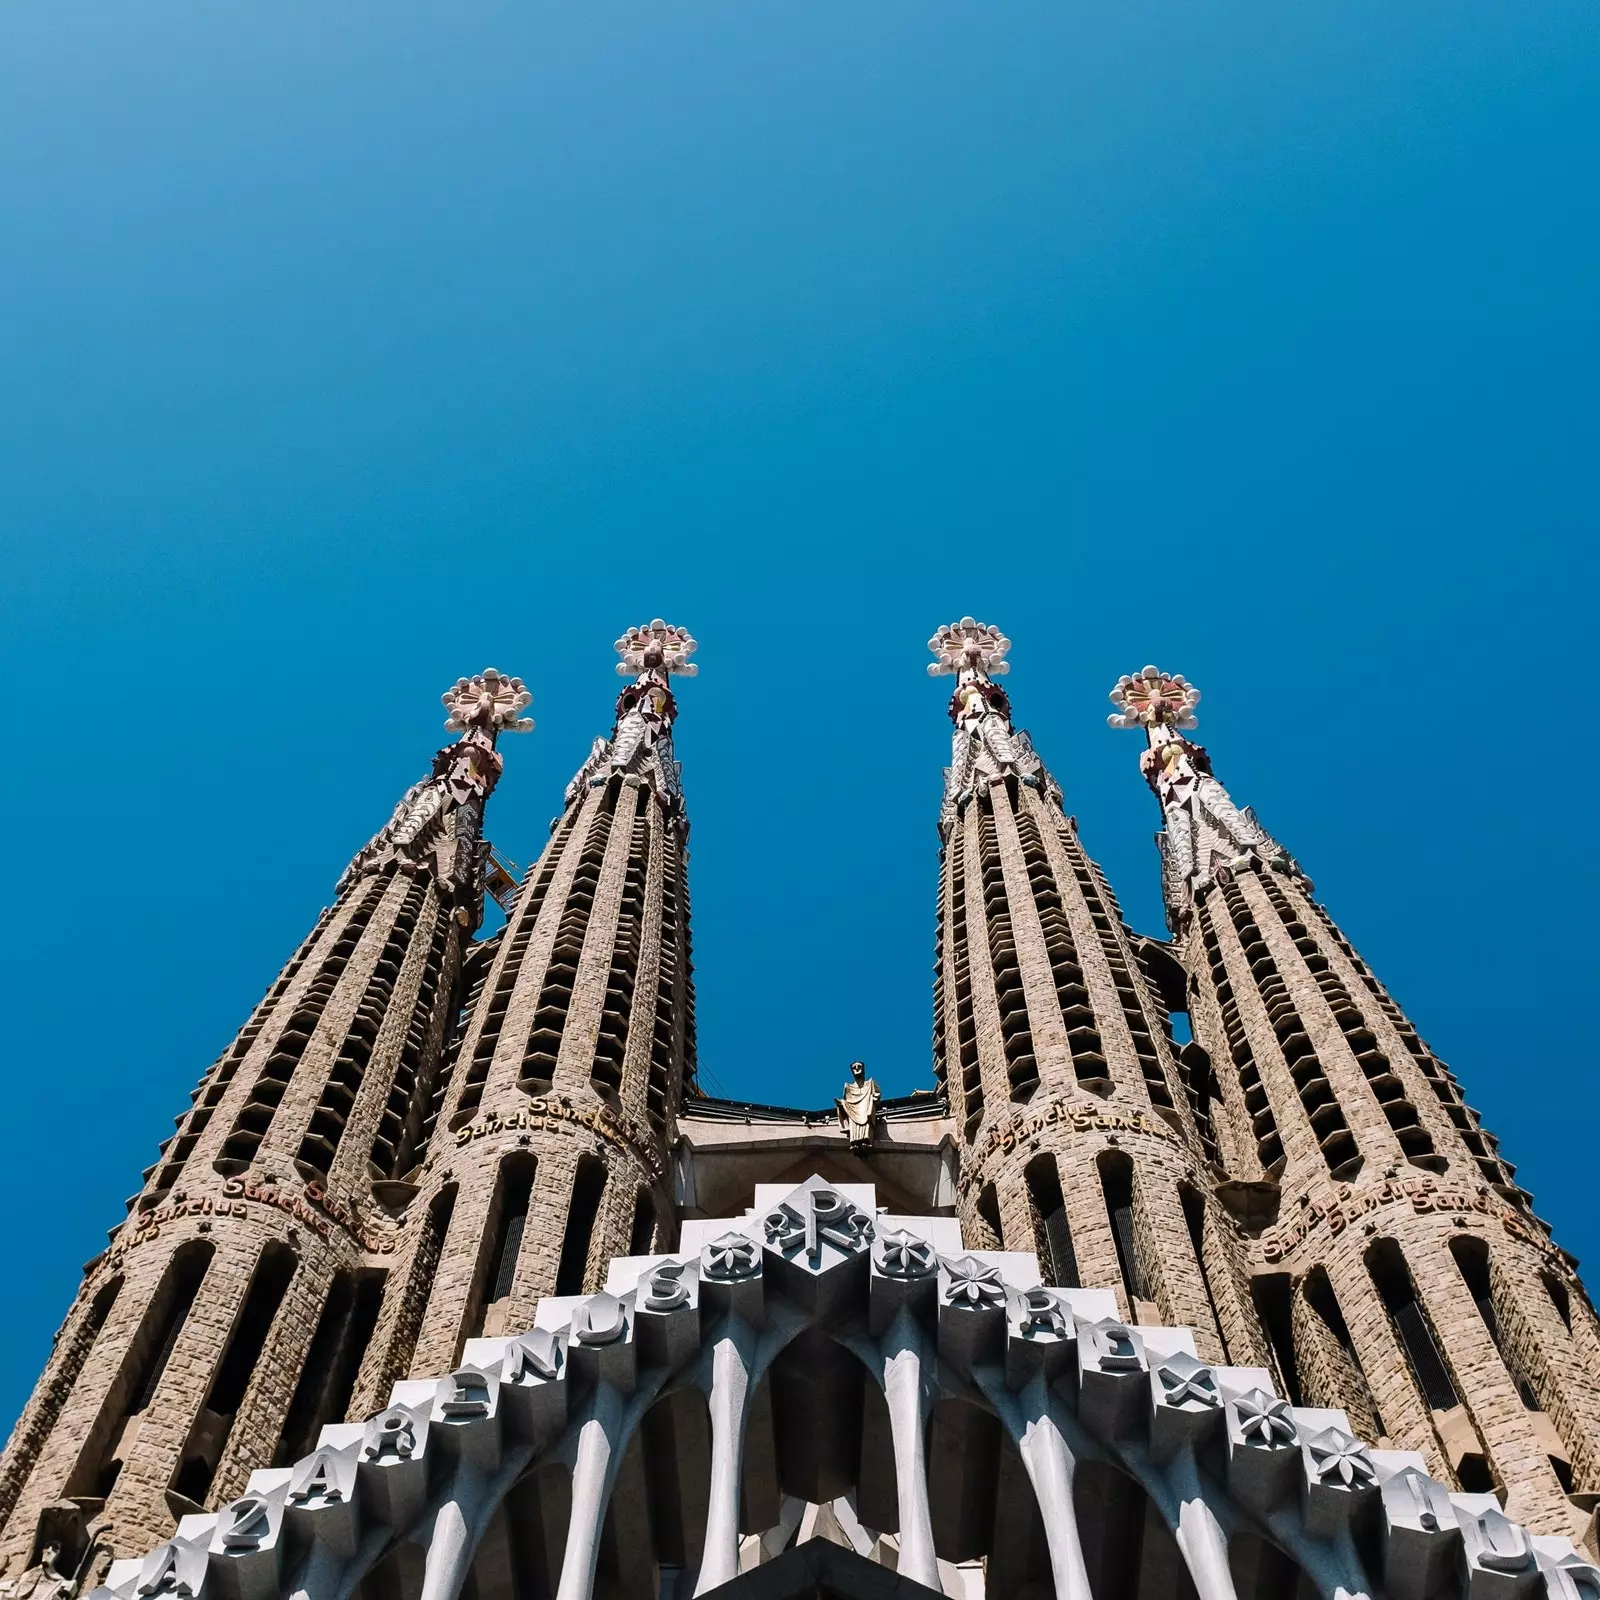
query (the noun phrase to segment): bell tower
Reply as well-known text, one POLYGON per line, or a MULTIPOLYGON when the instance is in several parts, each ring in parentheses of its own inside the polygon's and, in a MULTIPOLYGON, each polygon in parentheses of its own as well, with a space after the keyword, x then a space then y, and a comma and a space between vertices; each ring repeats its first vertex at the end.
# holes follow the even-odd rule
POLYGON ((1195 1328, 1203 1356, 1248 1365, 1263 1353, 1231 1221, 1211 1196, 1209 1128, 1191 1101, 1168 1034, 1167 1020, 1111 889, 1083 846, 1057 786, 1024 732, 1013 728, 1009 699, 999 683, 1011 643, 994 628, 964 617, 932 636, 933 674, 952 676, 953 753, 940 816, 941 856, 934 1055, 961 1144, 961 1208, 968 1234, 1009 1250, 1035 1250, 1053 1285, 1114 1289, 1122 1316, 1133 1322, 1181 1321, 1195 1328))
POLYGON ((608 1259, 665 1247, 675 1232, 668 1154, 678 1103, 695 1070, 686 867, 687 820, 671 735, 678 710, 672 680, 694 675, 694 638, 659 619, 629 630, 617 642, 623 687, 610 736, 599 738, 567 789, 563 811, 498 936, 476 950, 451 1069, 433 1097, 441 1127, 407 1213, 406 1295, 385 1304, 380 1334, 394 1354, 382 1382, 360 1396, 367 1405, 382 1404, 390 1379, 455 1363, 465 1340, 526 1326, 540 1297, 596 1289, 608 1259))
POLYGON ((44 1372, 12 1434, 0 1473, 0 1558, 14 1574, 54 1543, 57 1572, 161 1538, 176 1516, 228 1499, 254 1467, 295 1449, 351 1400, 400 1236, 381 1183, 425 1157, 431 1127, 415 1114, 439 1071, 462 958, 482 913, 483 807, 502 770, 497 735, 533 727, 521 714, 531 698, 520 681, 489 670, 446 691, 447 729, 458 733, 340 878, 335 897, 228 1049, 202 1078, 105 1251, 91 1263, 44 1372))
POLYGON ((1207 751, 1189 738, 1200 693, 1182 677, 1148 666, 1113 687, 1111 726, 1145 732, 1141 769, 1160 806, 1163 881, 1168 917, 1189 981, 1193 1033, 1210 1066, 1216 1139, 1235 1192, 1251 1195, 1252 1289, 1289 1394, 1309 1405, 1342 1406, 1362 1430, 1422 1455, 1466 1491, 1504 1489, 1507 1511, 1543 1533, 1571 1533, 1587 1524, 1587 1507, 1600 1483, 1600 1330, 1577 1277, 1451 1074, 1320 904, 1304 871, 1215 778, 1207 751))

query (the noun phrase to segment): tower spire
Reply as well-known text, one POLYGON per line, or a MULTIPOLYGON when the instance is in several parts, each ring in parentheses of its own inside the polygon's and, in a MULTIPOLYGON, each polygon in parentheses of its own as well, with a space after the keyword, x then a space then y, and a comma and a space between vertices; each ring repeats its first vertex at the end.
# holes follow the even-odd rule
POLYGON ((438 1120, 455 1140, 421 1177, 413 1212, 421 1218, 405 1268, 414 1283, 404 1310, 409 1342, 394 1338, 392 1375, 457 1358, 463 1340, 523 1325, 542 1295, 577 1293, 619 1252, 671 1239, 670 1152, 679 1102, 694 1080, 694 1028, 687 876, 687 822, 671 735, 677 709, 670 680, 695 675, 693 636, 659 618, 627 630, 616 643, 624 686, 609 736, 599 738, 567 787, 564 808, 539 859, 527 873, 504 929, 475 948, 456 1046, 436 1101, 438 1120))
POLYGON ((961 1140, 960 1203, 964 1220, 994 1247, 1037 1250, 1052 1283, 1112 1289, 1126 1318, 1180 1315, 1201 1330, 1202 1349, 1243 1358, 1254 1351, 1242 1281, 1231 1264, 1221 1215, 1208 1213, 1203 1173, 1216 1151, 1208 1097, 1175 1057, 1160 1000, 1141 967, 1140 947, 1027 735, 1012 725, 1010 702, 998 683, 1011 642, 996 628, 965 616, 933 634, 931 675, 956 678, 949 711, 955 730, 940 819, 941 855, 934 1059, 961 1140), (1189 1225, 1170 1230, 1156 1220, 1160 1205, 1184 1215, 1189 1225))
MULTIPOLYGON (((435 852, 434 866, 442 888, 457 892, 478 890, 483 805, 499 779, 505 762, 495 746, 500 732, 531 732, 534 720, 520 715, 533 698, 519 677, 506 677, 491 667, 471 677, 462 677, 440 697, 448 713, 444 728, 461 736, 435 754, 430 775, 407 789, 388 822, 354 857, 339 881, 338 892, 343 895, 357 880, 395 861, 400 871, 415 872, 432 846, 435 852), (451 840, 445 841, 444 818, 459 812, 451 840)), ((469 892, 457 910, 458 920, 474 923, 482 892, 469 892)))
POLYGON ((943 832, 977 790, 1011 777, 1038 788, 1044 770, 1027 734, 1012 727, 1009 697, 994 679, 1010 672, 1006 657, 1012 642, 997 629, 966 616, 937 630, 928 643, 936 660, 926 668, 930 676, 954 675, 956 679, 948 710, 953 726, 951 766, 946 770, 945 798, 940 823, 943 832))
POLYGON ((458 734, 341 875, 336 896, 229 1047, 205 1074, 104 1253, 87 1267, 82 1291, 0 1466, 0 1564, 26 1562, 43 1538, 78 1553, 99 1544, 107 1554, 164 1531, 175 1507, 197 1509, 235 1494, 264 1449, 302 1447, 362 1383, 379 1388, 388 1354, 372 1336, 381 1301, 404 1298, 388 1267, 406 1236, 390 1202, 427 1158, 428 1118, 449 1027, 460 1009, 461 967, 481 911, 484 802, 502 771, 497 735, 532 728, 521 712, 532 698, 519 679, 487 669, 446 691, 447 729, 458 734))
POLYGON ((687 658, 697 649, 697 641, 685 630, 657 618, 626 631, 614 644, 620 658, 615 672, 634 681, 619 693, 611 735, 597 738, 586 761, 569 785, 564 798, 568 806, 588 788, 602 787, 612 775, 639 774, 665 808, 674 812, 681 808, 680 768, 673 754, 671 734, 678 707, 670 686, 671 676, 696 676, 699 668, 687 658))
POLYGON ((1238 808, 1213 772, 1206 748, 1183 735, 1197 726, 1195 709, 1202 695, 1179 674, 1167 674, 1148 664, 1137 675, 1121 677, 1109 694, 1118 711, 1107 717, 1109 727, 1145 730, 1148 744, 1139 766, 1161 807, 1166 828, 1157 837, 1162 853, 1163 885, 1169 924, 1176 933, 1185 925, 1195 902, 1220 878, 1257 858, 1271 869, 1300 877, 1311 888, 1295 862, 1260 825, 1250 808, 1238 808))

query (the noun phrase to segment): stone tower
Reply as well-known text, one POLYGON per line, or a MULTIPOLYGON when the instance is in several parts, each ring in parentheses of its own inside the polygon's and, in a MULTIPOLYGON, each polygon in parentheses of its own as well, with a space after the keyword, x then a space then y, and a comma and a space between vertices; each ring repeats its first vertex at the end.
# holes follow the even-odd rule
POLYGON ((47 1366, 11 1436, 0 1472, 0 1561, 14 1574, 56 1546, 55 1572, 89 1569, 90 1544, 119 1553, 163 1535, 177 1515, 235 1494, 252 1468, 295 1453, 350 1402, 400 1237, 387 1190, 425 1157, 432 1128, 424 1109, 443 1055, 462 956, 482 917, 483 806, 501 771, 496 735, 533 726, 519 714, 531 698, 520 681, 488 670, 445 693, 449 729, 460 733, 341 877, 336 896, 232 1044, 201 1080, 105 1253, 90 1263, 47 1366))
POLYGON ((689 633, 655 620, 618 640, 623 688, 610 738, 599 738, 570 785, 547 847, 525 879, 504 929, 475 951, 453 1066, 432 1099, 443 1125, 408 1213, 413 1225, 398 1269, 410 1288, 385 1303, 379 1333, 399 1357, 357 1397, 368 1406, 380 1405, 393 1378, 454 1364, 466 1340, 528 1325, 539 1298, 593 1289, 609 1258, 667 1246, 676 1232, 667 1154, 678 1103, 695 1070, 686 870, 687 824, 671 737, 677 710, 670 679, 695 674, 689 633))
POLYGON ((1252 1238, 1252 1289, 1286 1392, 1299 1404, 1344 1407, 1359 1432, 1423 1454, 1435 1476, 1451 1476, 1463 1491, 1503 1490, 1507 1511, 1543 1534, 1582 1530, 1600 1478, 1600 1329, 1568 1256, 1556 1247, 1451 1074, 1316 900, 1301 868, 1220 785, 1204 748, 1187 738, 1200 694, 1182 678, 1148 667, 1114 687, 1112 725, 1146 732, 1141 767, 1162 808, 1161 859, 1169 925, 1188 976, 1203 1111, 1230 1181, 1227 1191, 1252 1238))
POLYGON ((955 737, 942 810, 934 1042, 935 1068, 960 1146, 960 1204, 966 1234, 1012 1250, 1035 1250, 1052 1284, 1114 1289, 1121 1314, 1136 1322, 1180 1321, 1195 1328, 1202 1356, 1248 1364, 1265 1358, 1260 1332, 1248 1299, 1243 1255, 1233 1222, 1213 1197, 1207 1167, 1216 1157, 1209 1124, 1174 1053, 1161 1000, 1143 971, 1138 947, 1100 870, 1084 851, 1061 795, 1024 733, 1012 727, 1008 697, 995 679, 1007 671, 1008 639, 965 617, 932 637, 933 673, 956 678, 950 705, 955 737))

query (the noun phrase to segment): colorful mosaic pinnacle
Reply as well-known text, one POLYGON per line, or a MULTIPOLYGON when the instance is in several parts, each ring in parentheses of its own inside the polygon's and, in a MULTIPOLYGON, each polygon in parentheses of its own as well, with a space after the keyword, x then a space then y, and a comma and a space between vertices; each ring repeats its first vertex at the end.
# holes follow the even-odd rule
POLYGON ((687 659, 697 648, 697 642, 686 629, 675 627, 658 618, 630 629, 616 643, 615 647, 621 658, 616 670, 619 675, 626 676, 656 671, 693 677, 699 669, 687 659))
POLYGON ((475 728, 487 731, 529 732, 535 727, 532 719, 520 717, 520 712, 531 703, 532 697, 520 678, 503 676, 493 668, 488 668, 470 678, 462 678, 440 698, 449 713, 445 726, 448 731, 460 731, 475 728))
POLYGON ((1201 697, 1199 690, 1188 684, 1181 675, 1168 675, 1147 664, 1137 676, 1122 676, 1110 692, 1110 698, 1121 710, 1108 717, 1108 725, 1117 728, 1166 726, 1188 731, 1197 725, 1194 709, 1201 697))

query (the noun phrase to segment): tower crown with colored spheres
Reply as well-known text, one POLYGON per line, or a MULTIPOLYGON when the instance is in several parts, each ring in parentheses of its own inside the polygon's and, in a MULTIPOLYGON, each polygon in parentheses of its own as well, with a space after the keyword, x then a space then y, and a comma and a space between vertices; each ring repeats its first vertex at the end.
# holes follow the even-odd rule
POLYGON ((1149 664, 1137 674, 1121 677, 1109 693, 1118 710, 1106 719, 1113 729, 1144 729, 1148 744, 1140 759, 1141 770, 1160 803, 1166 828, 1157 837, 1162 853, 1164 895, 1169 925, 1175 933, 1183 931, 1198 899, 1214 884, 1255 859, 1275 870, 1304 878, 1293 858, 1265 832, 1250 808, 1238 808, 1214 774, 1206 748, 1182 736, 1197 726, 1195 711, 1202 694, 1180 674, 1168 674, 1149 664))

